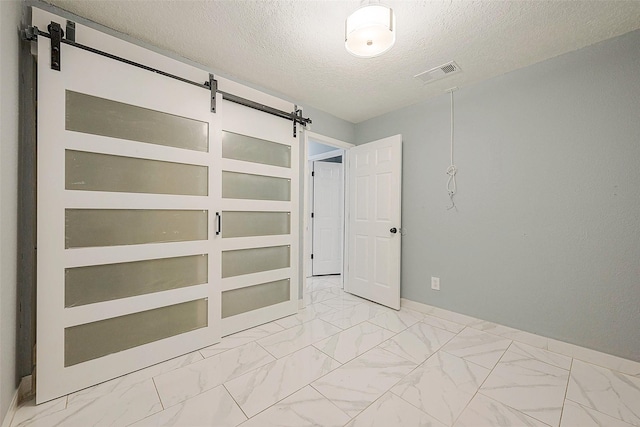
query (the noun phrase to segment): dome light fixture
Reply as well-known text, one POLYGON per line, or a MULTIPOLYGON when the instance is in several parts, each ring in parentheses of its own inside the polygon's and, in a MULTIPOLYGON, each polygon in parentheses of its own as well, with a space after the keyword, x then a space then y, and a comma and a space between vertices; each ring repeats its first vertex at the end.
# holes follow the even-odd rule
POLYGON ((348 52, 357 57, 366 58, 376 57, 388 51, 394 45, 396 37, 395 24, 395 16, 391 8, 377 4, 372 5, 370 4, 359 8, 355 11, 347 18, 345 28, 345 46, 348 52))

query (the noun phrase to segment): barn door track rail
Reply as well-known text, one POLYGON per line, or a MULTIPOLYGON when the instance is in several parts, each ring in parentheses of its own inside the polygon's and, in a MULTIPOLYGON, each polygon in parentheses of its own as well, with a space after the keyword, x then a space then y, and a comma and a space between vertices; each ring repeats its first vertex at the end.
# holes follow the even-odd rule
POLYGON ((27 26, 22 33, 22 38, 27 41, 37 41, 39 36, 51 39, 51 52, 50 65, 53 70, 60 71, 62 66, 61 49, 61 44, 65 44, 139 68, 192 85, 206 89, 211 91, 211 112, 216 114, 216 94, 220 93, 224 99, 238 104, 289 120, 293 121, 293 136, 297 138, 297 125, 299 124, 305 127, 313 121, 309 118, 303 117, 301 109, 296 105, 293 112, 288 112, 271 107, 242 97, 218 90, 218 83, 213 74, 209 74, 209 81, 202 83, 191 80, 111 54, 79 43, 75 41, 75 22, 67 20, 66 35, 60 24, 53 21, 48 26, 48 32, 41 31, 35 26, 27 26))

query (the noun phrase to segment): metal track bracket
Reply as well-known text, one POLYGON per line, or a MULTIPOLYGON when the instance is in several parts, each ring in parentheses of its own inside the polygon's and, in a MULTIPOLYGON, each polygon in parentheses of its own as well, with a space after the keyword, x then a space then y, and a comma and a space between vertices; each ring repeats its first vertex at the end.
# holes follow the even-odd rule
POLYGON ((75 42, 76 29, 76 25, 75 21, 67 20, 66 29, 66 39, 70 41, 75 42))
POLYGON ((26 41, 37 41, 38 37, 39 29, 35 26, 28 26, 24 28, 25 29, 21 32, 22 36, 22 39, 26 41))
POLYGON ((301 109, 298 109, 298 105, 294 105, 294 110, 291 114, 291 119, 293 123, 293 137, 296 138, 297 136, 297 125, 299 121, 305 127, 306 123, 303 118, 301 109))
POLYGON ((209 87, 211 92, 211 111, 212 113, 216 113, 216 95, 218 90, 217 79, 216 81, 213 74, 209 74, 209 81, 204 84, 209 87))

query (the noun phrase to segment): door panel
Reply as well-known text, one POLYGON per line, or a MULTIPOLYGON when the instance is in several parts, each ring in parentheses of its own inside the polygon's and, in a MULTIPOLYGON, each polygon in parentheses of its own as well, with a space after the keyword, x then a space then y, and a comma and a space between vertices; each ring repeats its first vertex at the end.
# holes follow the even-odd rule
POLYGON ((217 106, 221 120, 221 149, 223 184, 220 228, 223 269, 221 277, 222 293, 222 332, 223 336, 296 313, 298 305, 299 165, 299 138, 292 137, 292 122, 224 100, 217 106))
POLYGON ((62 72, 49 69, 50 42, 42 37, 38 44, 38 65, 37 244, 37 404, 212 344, 220 340, 220 237, 213 232, 216 208, 220 206, 221 181, 215 141, 217 117, 210 112, 211 92, 63 44, 61 45, 62 72), (193 274, 159 274, 164 270, 187 269, 193 274))
POLYGON ((346 291, 395 309, 400 309, 401 193, 401 135, 391 137, 354 147, 349 153, 350 218, 348 222, 348 233, 349 251, 347 281, 344 286, 346 291))
POLYGON ((314 172, 313 183, 314 187, 313 194, 313 248, 312 275, 340 274, 342 269, 342 262, 343 202, 344 185, 343 176, 343 164, 319 161, 313 162, 314 172))

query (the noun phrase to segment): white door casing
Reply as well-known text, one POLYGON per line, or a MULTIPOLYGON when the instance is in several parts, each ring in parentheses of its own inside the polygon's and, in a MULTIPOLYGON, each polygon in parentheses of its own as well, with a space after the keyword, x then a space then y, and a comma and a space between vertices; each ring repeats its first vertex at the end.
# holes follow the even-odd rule
POLYGON ((342 242, 344 201, 343 194, 344 183, 343 176, 343 164, 316 160, 313 164, 314 173, 313 180, 313 216, 312 220, 313 228, 313 245, 312 274, 317 275, 340 274, 342 269, 342 242))
MULTIPOLYGON (((312 245, 312 230, 311 221, 313 184, 311 179, 312 163, 313 160, 320 160, 326 157, 307 156, 309 149, 308 144, 312 141, 335 147, 342 150, 343 162, 343 175, 345 180, 344 191, 344 205, 345 209, 343 215, 344 220, 343 223, 344 229, 342 233, 343 241, 342 245, 343 261, 341 272, 341 285, 346 279, 346 275, 348 259, 348 241, 346 238, 347 214, 349 195, 349 189, 347 184, 349 152, 355 145, 316 133, 309 130, 304 130, 304 144, 301 145, 304 150, 303 156, 305 159, 303 167, 305 172, 301 176, 305 192, 303 214, 302 216, 304 240, 301 249, 303 251, 301 273, 304 278, 308 277, 312 275, 312 265, 311 261, 312 245), (309 161, 305 160, 309 157, 309 161)), ((301 300, 303 306, 310 302, 301 300)))
POLYGON ((213 148, 217 124, 215 115, 210 112, 210 92, 205 90, 63 44, 61 48, 63 61, 61 72, 50 69, 50 41, 41 37, 38 45, 38 199, 37 224, 38 228, 37 293, 37 404, 212 344, 219 341, 221 332, 219 270, 219 246, 213 233, 215 208, 220 205, 219 163, 214 150, 198 151, 68 130, 65 125, 65 92, 70 91, 203 122, 208 126, 208 147, 213 148), (73 150, 139 159, 208 167, 208 195, 184 195, 135 193, 104 191, 79 191, 65 188, 65 150, 73 150), (76 306, 65 307, 65 274, 69 268, 125 263, 194 255, 207 256, 206 283, 76 306), (206 212, 207 238, 194 240, 108 246, 65 248, 67 211, 84 210, 165 210, 206 212), (206 326, 69 365, 66 361, 65 336, 70 328, 149 311, 195 300, 206 301, 206 326))
POLYGON ((402 136, 397 135, 357 146, 349 150, 349 194, 348 247, 348 279, 345 284, 346 291, 397 310, 400 308, 401 208, 402 136))

